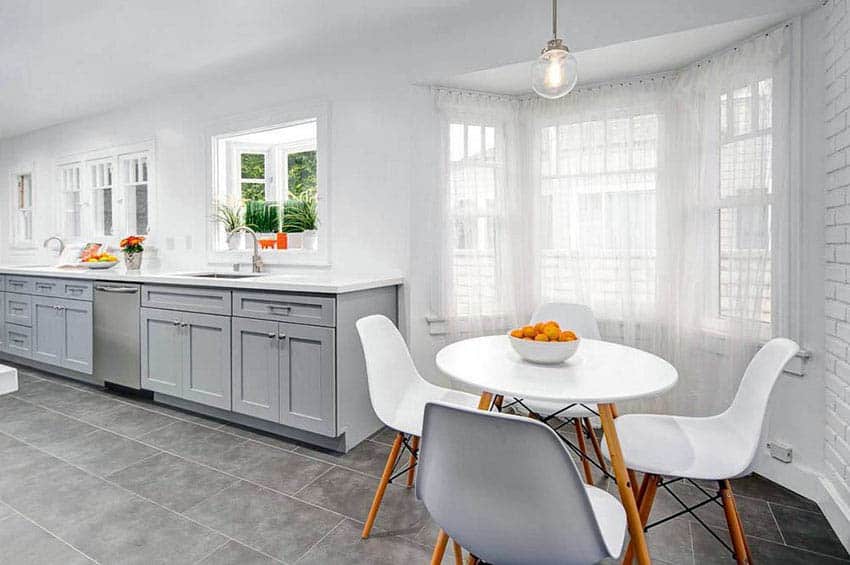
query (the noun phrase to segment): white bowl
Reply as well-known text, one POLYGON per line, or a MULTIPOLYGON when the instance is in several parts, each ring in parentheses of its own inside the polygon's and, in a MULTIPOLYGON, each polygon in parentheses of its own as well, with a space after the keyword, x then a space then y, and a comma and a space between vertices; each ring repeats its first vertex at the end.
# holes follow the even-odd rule
POLYGON ((90 263, 86 262, 82 263, 86 268, 91 269, 108 269, 118 264, 118 260, 114 262, 92 262, 90 263))
POLYGON ((534 363, 547 364, 556 364, 561 363, 573 356, 578 349, 581 341, 580 337, 573 341, 567 341, 563 342, 559 341, 543 342, 518 338, 508 335, 511 344, 514 349, 523 359, 534 363))

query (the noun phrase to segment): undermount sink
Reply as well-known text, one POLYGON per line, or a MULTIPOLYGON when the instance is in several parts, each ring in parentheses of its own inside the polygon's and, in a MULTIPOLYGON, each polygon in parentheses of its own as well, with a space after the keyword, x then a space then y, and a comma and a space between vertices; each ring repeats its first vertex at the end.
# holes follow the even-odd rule
POLYGON ((241 279, 259 277, 264 275, 261 273, 243 274, 237 273, 201 273, 197 274, 193 274, 185 275, 186 276, 197 278, 224 279, 241 279))

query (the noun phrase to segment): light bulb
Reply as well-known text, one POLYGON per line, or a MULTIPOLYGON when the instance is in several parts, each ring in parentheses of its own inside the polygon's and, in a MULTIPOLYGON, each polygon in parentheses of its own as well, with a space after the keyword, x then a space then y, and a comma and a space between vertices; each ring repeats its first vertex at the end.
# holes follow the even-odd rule
POLYGON ((577 63, 576 59, 562 44, 560 40, 552 40, 534 64, 532 68, 532 88, 540 96, 549 99, 559 98, 570 92, 575 86, 578 80, 577 63))

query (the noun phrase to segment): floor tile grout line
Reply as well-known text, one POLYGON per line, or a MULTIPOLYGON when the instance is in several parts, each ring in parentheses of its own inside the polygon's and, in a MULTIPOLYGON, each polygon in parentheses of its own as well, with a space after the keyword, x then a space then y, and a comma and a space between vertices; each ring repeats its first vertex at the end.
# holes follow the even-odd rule
MULTIPOLYGON (((364 524, 363 520, 354 517, 348 516, 338 511, 327 508, 306 499, 299 498, 289 494, 236 475, 231 472, 217 468, 203 462, 189 458, 164 448, 136 439, 130 438, 120 433, 93 425, 93 426, 116 435, 142 444, 181 459, 239 480, 264 490, 272 492, 333 514, 351 519, 364 524)), ((101 477, 55 455, 24 440, 6 432, 1 432, 21 442, 58 459, 93 476, 104 480, 113 484, 111 480, 101 477)), ((59 413, 48 407, 40 406, 24 400, 18 399, 22 401, 59 414, 73 420, 82 421, 74 417, 59 413)), ((162 505, 144 497, 119 485, 115 485, 133 494, 160 506, 162 505)), ((233 446, 233 448, 243 445, 251 440, 238 436, 233 436, 243 440, 243 442, 233 446)), ((317 461, 329 464, 328 462, 308 457, 317 461)), ((299 452, 299 456, 307 457, 299 452)), ((355 470, 360 474, 365 474, 355 470)), ((174 423, 168 425, 175 425, 174 423)))
POLYGON ((94 563, 101 563, 69 542, 65 540, 47 528, 43 526, 7 502, 3 501, 3 503, 7 506, 14 512, 22 518, 46 533, 63 544, 69 547, 87 559, 94 563))
POLYGON ((775 525, 782 541, 783 545, 788 545, 783 532, 773 511, 771 504, 767 502, 768 511, 773 519, 775 525))
POLYGON ((232 540, 227 539, 219 546, 210 552, 202 556, 201 558, 194 561, 194 564, 197 565, 201 563, 231 543, 232 540))
POLYGON ((313 544, 296 559, 292 563, 295 565, 311 552, 315 548, 317 547, 346 521, 347 518, 342 518, 336 525, 332 527, 329 531, 313 544))
MULTIPOLYGON (((820 552, 802 547, 779 542, 760 536, 745 533, 746 537, 756 540, 763 543, 768 543, 782 547, 786 547, 790 549, 801 551, 818 556, 825 557, 836 560, 850 563, 850 559, 820 552)), ((712 528, 727 531, 725 527, 709 524, 712 528)), ((692 527, 693 527, 699 524, 695 521, 689 520, 692 527)))
POLYGON ((161 450, 158 450, 153 453, 118 469, 111 471, 107 474, 102 476, 105 478, 122 472, 126 470, 130 467, 141 464, 163 453, 161 450))
POLYGON ((201 504, 218 495, 226 491, 242 482, 241 479, 234 479, 233 477, 229 477, 234 480, 232 480, 224 486, 216 490, 216 491, 196 502, 190 506, 180 511, 174 511, 180 513, 178 514, 188 515, 189 512, 201 504))
MULTIPOLYGON (((93 473, 71 462, 50 453, 44 449, 39 447, 13 435, 3 432, 5 434, 28 446, 33 449, 40 451, 90 476, 103 481, 113 486, 130 494, 132 498, 136 498, 154 505, 164 510, 169 513, 180 517, 204 529, 238 543, 276 561, 280 562, 280 560, 264 552, 264 551, 245 542, 232 537, 227 534, 200 522, 186 515, 169 508, 158 502, 148 498, 125 487, 111 480, 93 473)), ((33 521, 9 503, 1 500, 5 504, 55 537, 66 543, 67 543, 54 533, 33 521)), ((232 484, 238 483, 238 480, 232 484)))
POLYGON ((311 480, 292 494, 293 497, 297 497, 301 492, 314 484, 323 477, 338 467, 332 464, 328 464, 329 467, 311 480))

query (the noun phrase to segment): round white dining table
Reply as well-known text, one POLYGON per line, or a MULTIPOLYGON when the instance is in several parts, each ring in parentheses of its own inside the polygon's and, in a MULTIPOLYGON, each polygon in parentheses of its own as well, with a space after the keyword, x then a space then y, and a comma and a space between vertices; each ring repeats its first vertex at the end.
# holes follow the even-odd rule
POLYGON ((641 565, 651 563, 644 533, 645 518, 638 509, 640 494, 634 473, 625 467, 614 421, 617 416, 616 402, 659 395, 675 386, 679 376, 676 369, 668 362, 653 354, 623 345, 597 340, 583 339, 575 355, 563 363, 548 365, 524 361, 513 349, 506 334, 468 339, 451 344, 439 351, 436 357, 436 366, 449 377, 481 391, 480 409, 489 410, 496 399, 500 405, 501 397, 552 402, 566 406, 573 403, 597 403, 603 431, 621 500, 626 512, 634 554, 641 565))

